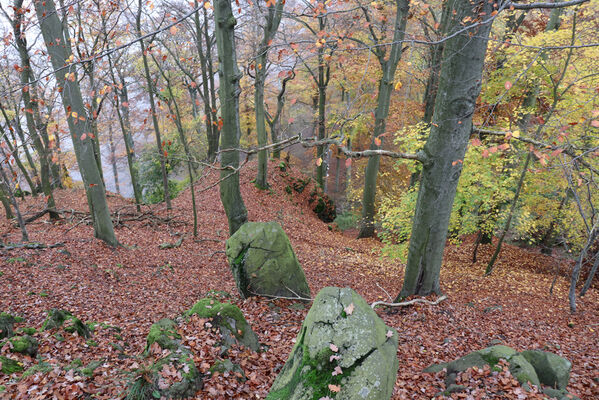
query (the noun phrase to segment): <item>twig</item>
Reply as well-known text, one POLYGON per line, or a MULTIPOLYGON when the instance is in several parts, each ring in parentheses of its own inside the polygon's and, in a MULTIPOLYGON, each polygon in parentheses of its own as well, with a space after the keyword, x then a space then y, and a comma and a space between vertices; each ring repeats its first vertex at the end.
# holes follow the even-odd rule
POLYGON ((376 282, 376 286, 380 288, 383 292, 384 291, 388 298, 391 300, 393 299, 391 295, 382 287, 377 283, 379 282, 376 282))
MULTIPOLYGON (((256 293, 251 291, 249 292, 257 296, 264 297, 272 299, 278 299, 297 300, 311 302, 315 299, 309 298, 305 298, 300 296, 296 297, 281 296, 264 294, 256 293)), ((292 293, 296 293, 292 291, 291 289, 292 293)))
POLYGON ((448 296, 444 295, 439 298, 433 302, 425 299, 421 299, 419 298, 404 302, 396 303, 390 303, 381 301, 377 301, 371 304, 371 308, 375 309, 374 308, 379 305, 383 305, 391 307, 398 307, 411 305, 417 303, 423 303, 431 305, 436 305, 448 298, 446 297, 448 296))

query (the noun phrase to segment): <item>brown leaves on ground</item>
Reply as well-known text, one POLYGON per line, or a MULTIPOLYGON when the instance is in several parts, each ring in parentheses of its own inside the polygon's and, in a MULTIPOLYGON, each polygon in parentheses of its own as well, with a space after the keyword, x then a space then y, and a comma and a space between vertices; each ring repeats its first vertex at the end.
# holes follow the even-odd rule
MULTIPOLYGON (((218 373, 208 376, 196 399, 235 399, 264 398, 292 348, 307 309, 290 308, 294 301, 254 298, 243 301, 238 298, 223 249, 228 232, 225 214, 219 199, 218 186, 198 194, 199 238, 193 239, 190 191, 177 198, 170 214, 162 205, 144 206, 145 218, 128 218, 117 225, 117 237, 126 248, 113 249, 94 239, 92 227, 68 214, 69 219, 55 224, 40 220, 28 225, 31 240, 48 244, 64 241, 65 246, 42 250, 22 249, 0 250, 0 309, 26 318, 14 328, 33 327, 39 330, 49 308, 64 308, 83 320, 98 323, 90 340, 60 330, 34 333, 39 343, 38 359, 11 353, 7 343, 0 350, 1 355, 17 360, 27 369, 37 365, 25 378, 22 373, 0 376, 0 384, 7 387, 0 397, 31 399, 52 397, 68 399, 91 395, 99 399, 124 398, 127 382, 147 368, 141 356, 150 325, 162 318, 176 318, 212 289, 229 291, 267 350, 259 354, 233 346, 227 357, 245 371, 218 373), (159 244, 176 242, 183 237, 180 247, 160 249, 159 244), (160 219, 148 218, 149 210, 160 219)), ((570 265, 534 251, 505 246, 492 277, 482 277, 492 246, 480 246, 478 264, 470 263, 474 242, 468 237, 461 246, 447 246, 441 280, 443 290, 450 298, 435 307, 421 304, 387 311, 378 308, 379 316, 399 331, 399 371, 392 399, 430 399, 445 388, 442 374, 427 374, 420 372, 430 364, 449 361, 499 341, 518 350, 543 348, 568 358, 574 366, 568 390, 584 399, 599 398, 599 297, 595 288, 579 301, 579 312, 573 316, 568 313, 566 277, 559 276, 552 295, 548 294, 556 266, 567 272, 570 265)), ((330 229, 313 214, 307 201, 311 187, 300 193, 286 194, 287 179, 274 162, 268 166, 271 191, 260 191, 251 184, 255 170, 248 167, 241 172, 242 193, 252 221, 278 221, 288 234, 314 295, 324 286, 352 287, 370 302, 388 299, 400 290, 404 267, 397 261, 380 257, 380 243, 372 239, 358 240, 330 229)), ((469 370, 459 376, 457 383, 468 387, 467 393, 453 393, 451 398, 538 398, 538 394, 524 392, 507 370, 500 373, 484 370, 469 370)), ((209 322, 195 317, 179 323, 179 332, 201 372, 206 373, 220 357, 217 334, 208 326, 209 322)), ((65 189, 54 194, 60 210, 87 211, 84 192, 65 189)), ((17 228, 0 216, 0 241, 17 243, 21 236, 17 228)), ((136 211, 132 203, 117 196, 109 196, 110 209, 129 214, 136 211)), ((22 204, 24 214, 32 214, 43 209, 43 197, 22 204)), ((161 372, 165 383, 180 379, 168 366, 161 372)), ((218 179, 214 173, 201 181, 206 187, 218 179)))

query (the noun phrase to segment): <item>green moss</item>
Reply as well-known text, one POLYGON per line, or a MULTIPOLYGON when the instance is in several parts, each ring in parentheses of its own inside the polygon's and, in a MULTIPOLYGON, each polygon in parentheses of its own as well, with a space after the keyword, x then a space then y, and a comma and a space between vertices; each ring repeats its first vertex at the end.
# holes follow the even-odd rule
POLYGON ((177 326, 175 322, 169 319, 162 319, 151 326, 146 342, 147 342, 146 351, 147 352, 153 343, 158 343, 162 349, 176 350, 178 346, 177 340, 181 339, 181 336, 177 333, 176 328, 177 326))
POLYGON ((222 334, 225 345, 231 345, 235 341, 255 351, 259 350, 258 338, 251 329, 241 311, 236 305, 229 303, 223 303, 211 298, 204 298, 197 302, 187 313, 187 315, 197 314, 200 318, 211 318, 222 334))
POLYGON ((86 344, 91 347, 96 347, 98 346, 98 342, 96 342, 96 341, 91 339, 86 341, 86 344))
POLYGON ((23 373, 22 378, 23 379, 34 374, 39 373, 45 374, 48 373, 53 370, 53 365, 50 364, 38 358, 38 363, 33 366, 29 368, 23 373))
POLYGON ((16 316, 10 314, 3 311, 0 315, 0 339, 1 339, 13 336, 14 331, 13 328, 15 323, 24 322, 23 318, 16 316))
POLYGON ((79 319, 74 316, 68 311, 56 309, 48 310, 48 317, 42 326, 42 331, 53 329, 57 329, 61 327, 67 332, 72 333, 78 333, 78 335, 88 339, 91 335, 90 329, 79 319))
POLYGON ((93 376, 95 369, 96 369, 101 366, 104 361, 102 360, 94 360, 89 363, 86 367, 81 370, 81 373, 86 376, 91 378, 93 376))
POLYGON ((18 372, 22 371, 23 369, 22 363, 19 362, 15 360, 2 356, 0 356, 1 372, 8 375, 18 372))
POLYGON ((25 328, 20 328, 16 331, 19 333, 22 333, 28 335, 32 335, 36 333, 38 331, 34 328, 28 327, 23 327, 25 328))
POLYGON ((331 361, 331 357, 334 353, 328 348, 323 349, 315 356, 311 359, 307 346, 303 343, 305 331, 303 331, 297 345, 301 354, 301 360, 299 366, 293 366, 287 363, 285 367, 294 368, 294 374, 286 385, 280 389, 269 393, 266 400, 282 400, 290 398, 300 383, 305 387, 309 387, 312 400, 318 400, 324 397, 334 398, 337 393, 329 390, 329 385, 340 385, 342 380, 351 375, 355 368, 355 365, 349 368, 343 369, 341 374, 333 375, 333 373, 338 364, 335 360, 331 361))
POLYGON ((19 353, 26 354, 34 357, 37 352, 38 347, 38 343, 36 339, 28 335, 24 336, 18 336, 12 337, 9 341, 11 342, 12 346, 11 352, 15 353, 19 353))

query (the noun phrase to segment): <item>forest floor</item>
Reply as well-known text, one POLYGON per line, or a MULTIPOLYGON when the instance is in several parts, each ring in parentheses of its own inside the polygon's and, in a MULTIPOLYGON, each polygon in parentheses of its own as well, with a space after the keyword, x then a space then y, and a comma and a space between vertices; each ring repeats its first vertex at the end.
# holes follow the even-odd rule
MULTIPOLYGON (((239 300, 224 252, 228 230, 217 187, 200 191, 217 180, 213 173, 197 184, 199 229, 197 239, 192 236, 191 198, 189 189, 173 201, 173 211, 167 212, 163 205, 143 206, 144 214, 135 216, 132 202, 117 196, 109 196, 110 209, 119 213, 116 230, 119 241, 126 247, 113 249, 94 239, 92 227, 81 219, 87 207, 83 190, 57 190, 56 200, 65 218, 56 224, 40 219, 28 225, 30 240, 46 244, 65 243, 60 247, 44 249, 0 249, 0 310, 25 318, 16 327, 34 327, 40 345, 37 358, 10 353, 8 344, 0 348, 0 355, 19 360, 30 373, 0 374, 0 398, 78 398, 87 397, 103 399, 124 398, 127 383, 144 373, 141 354, 150 325, 162 318, 176 318, 211 290, 228 291, 268 350, 257 354, 244 349, 232 349, 230 359, 243 367, 246 381, 228 373, 208 376, 196 399, 263 399, 290 351, 309 307, 296 306, 293 300, 256 298, 239 300), (49 309, 65 309, 87 322, 100 322, 89 341, 75 335, 39 331, 49 309), (160 249, 161 243, 175 243, 183 237, 180 247, 160 249), (81 369, 88 366, 87 375, 81 369)), ((519 350, 546 349, 569 359, 573 365, 568 391, 584 399, 599 399, 599 293, 594 287, 578 303, 578 312, 571 316, 567 303, 569 262, 540 254, 537 250, 505 246, 492 277, 482 276, 493 246, 481 246, 477 263, 471 263, 473 240, 468 238, 459 246, 447 245, 441 276, 441 286, 448 299, 435 306, 421 304, 377 312, 384 322, 399 331, 399 370, 392 399, 431 399, 444 388, 443 373, 429 374, 421 371, 430 364, 449 361, 498 342, 519 350), (548 293, 557 269, 561 269, 552 294, 548 293)), ((399 261, 381 257, 381 243, 373 239, 357 240, 349 234, 332 230, 311 211, 308 201, 310 187, 300 194, 286 192, 289 178, 273 162, 269 166, 270 191, 258 191, 251 182, 254 168, 243 168, 240 179, 250 221, 278 221, 286 231, 308 279, 313 297, 324 286, 352 287, 369 302, 393 298, 402 286, 403 266, 399 261)), ((470 387, 470 398, 544 398, 534 394, 526 394, 506 372, 495 376, 486 371, 470 371, 460 378, 470 387)), ((204 373, 219 356, 211 333, 194 319, 180 324, 180 331, 200 370, 204 373)), ((0 216, 0 243, 17 243, 21 239, 19 229, 0 216)), ((43 209, 44 198, 27 199, 21 211, 29 216, 43 209)))

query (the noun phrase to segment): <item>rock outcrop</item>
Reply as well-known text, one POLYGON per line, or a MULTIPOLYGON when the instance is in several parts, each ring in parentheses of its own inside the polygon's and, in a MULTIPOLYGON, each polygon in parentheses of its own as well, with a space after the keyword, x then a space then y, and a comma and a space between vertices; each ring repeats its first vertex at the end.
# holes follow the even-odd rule
POLYGON ((226 253, 237 286, 242 297, 245 298, 256 295, 310 298, 310 290, 303 271, 291 246, 289 239, 279 224, 275 222, 249 222, 243 225, 226 242, 226 253))
POLYGON ((384 324, 363 298, 349 288, 342 289, 328 286, 319 292, 303 324, 294 347, 285 365, 273 384, 267 399, 304 400, 319 399, 326 396, 337 399, 354 400, 384 400, 391 398, 398 368, 398 361, 396 355, 398 340, 397 332, 384 324))

